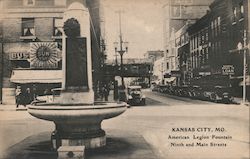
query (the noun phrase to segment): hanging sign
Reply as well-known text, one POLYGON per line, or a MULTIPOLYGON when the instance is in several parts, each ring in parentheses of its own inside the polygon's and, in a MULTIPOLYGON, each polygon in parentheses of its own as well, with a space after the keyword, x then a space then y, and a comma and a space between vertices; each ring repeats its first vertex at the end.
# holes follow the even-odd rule
POLYGON ((25 60, 29 59, 29 53, 27 52, 13 52, 9 53, 9 59, 12 60, 25 60))
POLYGON ((30 67, 33 68, 43 69, 56 68, 58 67, 58 62, 61 60, 60 51, 57 46, 57 43, 53 42, 37 42, 35 43, 31 43, 30 50, 30 56, 28 61, 30 62, 30 67))
POLYGON ((222 74, 225 75, 234 75, 234 66, 232 65, 223 65, 222 70, 222 74))

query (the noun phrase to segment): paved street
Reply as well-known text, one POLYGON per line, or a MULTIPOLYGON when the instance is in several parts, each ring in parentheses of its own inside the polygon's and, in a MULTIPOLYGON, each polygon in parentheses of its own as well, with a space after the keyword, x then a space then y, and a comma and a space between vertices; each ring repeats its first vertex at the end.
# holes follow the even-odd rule
MULTIPOLYGON (((115 155, 122 156, 118 158, 148 158, 173 159, 201 159, 205 158, 232 159, 245 159, 249 158, 249 106, 219 104, 185 98, 171 96, 147 90, 144 92, 147 97, 147 102, 146 106, 135 106, 131 107, 122 115, 118 117, 104 121, 102 125, 106 132, 108 137, 107 148, 102 152, 88 153, 86 158, 117 158, 115 155), (117 149, 112 151, 111 149, 117 149)), ((49 141, 50 133, 54 128, 53 123, 37 119, 31 116, 25 111, 0 111, 0 137, 1 143, 0 148, 2 156, 7 154, 8 158, 13 154, 18 154, 17 152, 22 150, 20 145, 24 145, 24 147, 33 143, 40 143, 44 140, 49 141)), ((38 151, 39 148, 44 149, 44 147, 33 145, 37 149, 29 149, 29 151, 38 151)), ((55 158, 55 153, 50 155, 55 158)))
POLYGON ((160 105, 171 106, 175 106, 180 105, 178 106, 193 105, 195 104, 210 105, 214 103, 199 100, 195 100, 187 98, 175 96, 161 93, 157 92, 152 92, 149 90, 144 90, 144 92, 146 96, 148 99, 148 105, 160 105), (154 100, 153 101, 153 102, 150 101, 154 100))

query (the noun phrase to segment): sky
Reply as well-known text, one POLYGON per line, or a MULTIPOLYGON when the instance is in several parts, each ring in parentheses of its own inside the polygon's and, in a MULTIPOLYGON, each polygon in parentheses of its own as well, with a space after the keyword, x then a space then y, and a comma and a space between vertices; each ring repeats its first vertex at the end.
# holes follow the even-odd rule
POLYGON ((105 38, 107 43, 107 51, 108 59, 114 59, 114 47, 113 43, 116 41, 119 42, 119 17, 117 11, 122 10, 121 21, 122 19, 122 33, 124 41, 129 42, 128 47, 128 53, 124 54, 124 58, 143 58, 143 54, 150 50, 163 50, 163 17, 162 6, 166 0, 102 0, 104 11, 105 30, 106 36, 105 38))

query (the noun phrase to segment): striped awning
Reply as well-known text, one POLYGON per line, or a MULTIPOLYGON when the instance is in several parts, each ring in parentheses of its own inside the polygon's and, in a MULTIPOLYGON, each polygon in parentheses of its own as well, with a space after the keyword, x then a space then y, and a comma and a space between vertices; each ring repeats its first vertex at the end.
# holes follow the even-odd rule
POLYGON ((11 75, 10 81, 14 83, 61 83, 62 81, 62 70, 13 70, 12 73, 12 77, 11 75))

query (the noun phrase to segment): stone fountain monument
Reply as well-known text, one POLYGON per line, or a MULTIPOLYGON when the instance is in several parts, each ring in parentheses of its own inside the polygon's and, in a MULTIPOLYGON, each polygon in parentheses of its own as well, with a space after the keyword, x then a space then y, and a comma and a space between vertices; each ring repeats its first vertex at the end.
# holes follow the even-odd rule
POLYGON ((73 2, 65 12, 63 17, 64 25, 62 56, 63 77, 62 88, 60 91, 60 96, 54 97, 53 102, 47 103, 35 103, 28 107, 28 112, 33 116, 45 120, 53 121, 55 124, 55 130, 52 134, 53 147, 57 148, 61 146, 83 146, 86 148, 95 148, 103 146, 106 144, 106 139, 105 132, 101 127, 101 122, 105 119, 112 118, 121 114, 126 110, 126 103, 111 103, 113 102, 106 103, 102 102, 96 103, 94 101, 94 93, 92 89, 92 76, 91 51, 90 28, 90 19, 88 9, 82 4, 78 2, 73 2))

